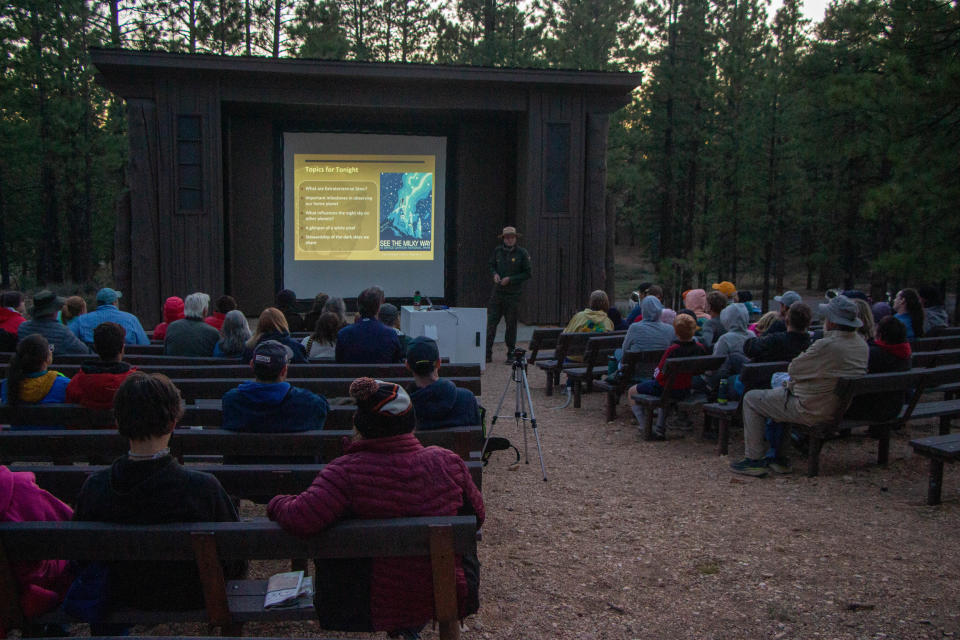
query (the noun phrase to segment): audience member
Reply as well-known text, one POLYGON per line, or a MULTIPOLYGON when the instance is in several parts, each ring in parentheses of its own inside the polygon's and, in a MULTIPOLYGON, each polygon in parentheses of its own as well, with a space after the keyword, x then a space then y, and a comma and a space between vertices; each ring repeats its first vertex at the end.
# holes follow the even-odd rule
MULTIPOLYGON (((867 374, 884 373, 910 370, 912 349, 906 339, 906 327, 894 317, 887 316, 876 327, 875 339, 870 340, 867 374)), ((895 393, 885 392, 874 394, 866 394, 855 397, 845 416, 854 419, 864 419, 872 421, 882 421, 896 418, 906 400, 906 392, 900 391, 895 393)))
MULTIPOLYGON (((663 305, 663 292, 661 286, 653 284, 646 288, 646 293, 643 297, 644 299, 649 296, 655 297, 663 305)), ((643 318, 642 314, 643 308, 642 301, 637 310, 638 312, 634 317, 630 324, 640 322, 643 318)))
POLYGON ((931 286, 924 286, 919 289, 918 294, 924 310, 924 324, 923 331, 924 335, 932 335, 936 333, 941 329, 949 326, 949 317, 938 288, 931 286))
POLYGON ((861 325, 854 302, 842 295, 819 307, 825 318, 825 335, 793 360, 788 368, 789 380, 786 386, 763 390, 757 389, 747 392, 742 401, 745 445, 745 459, 731 464, 732 472, 755 476, 764 476, 772 469, 778 472, 790 472, 789 461, 779 460, 774 467, 765 457, 764 438, 766 420, 811 425, 832 418, 837 408, 837 397, 834 392, 837 380, 842 377, 858 377, 866 374, 869 348, 856 331, 861 325))
POLYGON ((851 298, 857 307, 857 317, 861 320, 862 324, 857 331, 865 341, 869 344, 873 342, 875 335, 875 324, 873 316, 872 308, 868 301, 862 298, 851 298))
POLYGON ((325 306, 330 297, 328 294, 320 292, 316 295, 311 308, 304 318, 304 324, 305 330, 311 330, 315 328, 320 316, 324 311, 325 306))
POLYGON ((706 311, 707 292, 703 289, 692 289, 687 291, 683 295, 683 306, 694 313, 700 325, 711 317, 706 311))
POLYGON ((886 302, 882 301, 873 304, 872 307, 874 322, 877 325, 883 318, 894 315, 891 306, 886 302))
POLYGON ((322 429, 329 409, 326 399, 305 389, 295 387, 285 381, 293 354, 289 347, 273 340, 264 340, 254 350, 250 365, 255 376, 255 381, 241 383, 238 387, 227 392, 223 397, 223 411, 222 428, 233 431, 266 432, 272 433, 304 431, 322 429))
POLYGON ((625 335, 622 347, 622 352, 634 352, 664 349, 668 348, 675 337, 673 326, 667 325, 660 322, 660 316, 664 307, 659 299, 651 295, 647 295, 641 303, 642 309, 642 321, 631 324, 625 335))
POLYGON ((232 296, 226 295, 222 295, 216 300, 215 309, 212 314, 204 319, 205 322, 219 331, 221 331, 225 318, 226 314, 233 310, 237 310, 237 302, 232 296))
POLYGON ((903 323, 906 328, 908 341, 912 342, 917 338, 924 337, 925 315, 917 290, 907 288, 900 291, 895 298, 892 306, 895 313, 895 317, 903 323))
POLYGON ((167 330, 170 324, 176 321, 184 318, 184 300, 177 296, 171 296, 166 299, 162 308, 163 321, 155 326, 151 339, 161 341, 165 340, 167 330))
POLYGON ((33 334, 41 334, 54 349, 57 354, 87 354, 91 352, 88 346, 84 343, 68 328, 57 321, 56 317, 65 300, 46 289, 35 294, 31 311, 31 319, 19 325, 17 334, 20 341, 33 334))
POLYGON ((222 335, 215 345, 213 351, 213 357, 239 358, 244 351, 246 343, 252 336, 247 319, 241 310, 234 309, 225 314, 221 330, 222 335))
POLYGON ((862 300, 865 302, 869 302, 867 295, 863 291, 856 289, 843 290, 841 294, 852 300, 862 300))
POLYGON ((770 362, 791 361, 806 349, 810 343, 810 337, 807 331, 812 318, 812 311, 805 303, 797 301, 793 303, 787 313, 786 320, 787 331, 781 332, 768 332, 759 337, 748 339, 743 344, 743 353, 753 362, 770 362))
MULTIPOLYGON (((7 595, 15 594, 19 599, 19 608, 31 618, 55 609, 60 603, 70 586, 72 579, 69 563, 64 560, 45 560, 19 563, 10 557, 14 585, 7 584, 7 595)), ((24 471, 13 471, 5 466, 0 466, 0 522, 63 521, 69 521, 74 513, 68 506, 37 485, 33 473, 24 471)), ((6 638, 11 621, 4 618, 0 611, 0 638, 6 638)), ((34 634, 23 633, 23 638, 34 634)))
POLYGON ((768 330, 770 332, 782 332, 787 330, 786 325, 786 319, 788 310, 793 304, 802 300, 802 297, 796 291, 788 290, 778 296, 774 296, 774 301, 779 304, 778 310, 780 317, 778 322, 774 322, 768 330))
POLYGON ((439 377, 440 355, 436 341, 424 336, 411 339, 406 356, 406 367, 413 373, 414 382, 408 389, 415 409, 418 430, 426 430, 460 426, 480 425, 479 406, 474 394, 468 390, 456 387, 453 382, 439 377))
POLYGON ((388 303, 381 304, 381 306, 377 316, 381 323, 388 327, 392 328, 396 333, 401 345, 401 352, 405 354, 408 342, 408 337, 402 331, 400 327, 400 314, 399 310, 395 305, 388 303))
POLYGON ((780 319, 780 314, 776 311, 770 311, 765 314, 755 323, 747 328, 758 336, 765 335, 776 321, 780 319))
POLYGON ((628 326, 620 310, 615 305, 611 305, 607 312, 607 314, 613 324, 614 330, 626 330, 628 326))
POLYGON ((93 329, 104 322, 114 322, 122 326, 126 331, 126 343, 131 344, 147 345, 150 341, 136 316, 130 313, 119 310, 117 306, 117 300, 122 297, 122 293, 111 288, 106 287, 99 290, 96 297, 98 308, 93 311, 74 318, 69 325, 70 330, 82 341, 88 344, 93 344, 93 329))
POLYGON ((720 317, 721 313, 727 307, 727 299, 725 295, 718 291, 711 291, 707 296, 707 311, 710 318, 703 323, 701 330, 701 342, 708 350, 712 350, 715 342, 725 333, 725 329, 720 317))
POLYGON ((762 310, 753 303, 753 299, 752 292, 748 290, 738 290, 735 296, 735 301, 744 305, 748 312, 751 316, 762 314, 762 310))
POLYGON ((81 370, 72 379, 66 389, 66 401, 97 409, 109 409, 113 407, 114 396, 121 383, 136 369, 129 364, 122 361, 125 343, 125 331, 122 326, 111 322, 105 322, 95 328, 93 333, 94 347, 100 359, 84 362, 81 366, 81 370))
POLYGON ((0 295, 0 329, 16 337, 19 325, 26 321, 26 314, 25 299, 22 293, 18 291, 8 291, 0 295))
POLYGON ((323 312, 331 312, 336 313, 340 321, 341 327, 347 326, 346 307, 343 298, 335 296, 331 296, 323 306, 323 312))
MULTIPOLYGON (((119 433, 130 441, 130 452, 114 461, 111 467, 95 473, 86 480, 78 496, 75 520, 144 525, 184 522, 238 521, 237 510, 215 476, 182 467, 170 453, 169 441, 183 413, 180 392, 164 375, 134 372, 122 383, 115 396, 114 411, 119 433)), ((195 561, 162 561, 145 560, 137 562, 110 563, 108 600, 111 605, 122 605, 149 610, 162 609, 198 609, 204 606, 203 593, 195 561)), ((244 572, 242 566, 231 566, 226 571, 227 577, 236 577, 244 572)))
POLYGON ((66 390, 70 379, 55 371, 47 370, 53 359, 53 353, 46 338, 39 334, 30 334, 20 341, 15 354, 11 357, 7 370, 7 376, 0 384, 0 402, 12 406, 20 404, 43 404, 64 402, 66 390))
POLYGON ((741 303, 732 303, 723 309, 720 318, 725 330, 723 334, 715 341, 712 353, 717 356, 723 356, 733 353, 743 353, 743 345, 745 341, 756 336, 753 332, 748 330, 747 326, 749 317, 746 309, 741 303))
POLYGON ((389 363, 402 362, 403 354, 400 341, 394 329, 385 326, 376 318, 383 300, 381 289, 372 287, 363 291, 358 297, 359 320, 355 324, 346 326, 339 331, 335 351, 335 360, 340 363, 389 363))
POLYGON ((735 301, 737 290, 734 284, 729 281, 723 281, 721 282, 712 284, 712 289, 719 292, 725 296, 729 304, 735 301))
MULTIPOLYGON (((464 461, 454 452, 437 447, 424 447, 411 432, 415 426, 414 408, 407 392, 396 384, 361 377, 353 382, 349 392, 357 404, 354 423, 358 438, 345 449, 344 455, 328 463, 305 492, 297 496, 276 496, 269 504, 266 513, 286 530, 301 537, 316 534, 344 516, 365 519, 475 514, 479 527, 484 521, 483 498, 473 483, 464 461)), ((369 630, 403 633, 411 639, 435 615, 429 562, 420 558, 374 558, 369 564, 369 575, 352 563, 316 561, 316 572, 325 578, 319 582, 315 602, 321 626, 328 629, 369 630)), ((475 557, 456 559, 457 590, 460 618, 477 610, 478 568, 475 557), (465 572, 462 565, 468 564, 472 570, 465 572)))
POLYGON ((634 304, 634 305, 627 317, 625 322, 629 325, 637 321, 642 313, 641 304, 642 300, 648 295, 648 291, 652 284, 648 282, 643 282, 638 285, 636 290, 631 295, 631 300, 634 304))
POLYGON ((188 357, 212 357, 215 347, 221 336, 219 331, 203 321, 208 312, 209 296, 205 293, 197 292, 187 296, 184 302, 184 318, 171 323, 167 329, 164 344, 164 355, 188 357))
MULTIPOLYGON (((706 349, 693 339, 697 328, 696 321, 687 314, 677 315, 672 328, 676 335, 676 339, 664 352, 657 367, 654 371, 654 378, 641 383, 631 388, 627 397, 637 394, 661 396, 666 382, 665 373, 665 362, 669 358, 689 357, 707 355, 706 349)), ((674 399, 682 399, 689 394, 693 377, 689 374, 680 374, 674 377, 670 395, 674 399)), ((654 437, 661 440, 665 438, 665 419, 666 413, 662 409, 654 429, 654 437)), ((644 417, 642 408, 635 403, 631 403, 631 407, 639 422, 643 423, 644 417)))
POLYGON ((660 319, 659 317, 660 322, 668 325, 672 326, 674 321, 677 316, 677 312, 672 309, 668 308, 664 308, 661 312, 660 319))
POLYGON ((246 343, 241 358, 242 362, 247 363, 251 361, 255 347, 262 342, 268 340, 273 340, 285 345, 293 351, 293 363, 304 363, 308 361, 303 345, 290 336, 290 332, 284 315, 279 309, 272 307, 267 307, 260 315, 258 319, 257 330, 246 343))
POLYGON ((607 294, 602 290, 595 290, 590 295, 587 308, 574 314, 564 330, 565 333, 582 332, 599 333, 613 331, 613 323, 606 314, 610 306, 607 294))
POLYGON ((327 360, 331 361, 335 359, 335 349, 339 330, 344 327, 346 323, 341 323, 341 319, 335 312, 326 311, 319 316, 315 325, 313 334, 302 341, 309 360, 327 360))
POLYGON ((67 297, 62 307, 60 313, 60 322, 65 325, 68 325, 76 318, 87 313, 87 307, 85 299, 77 295, 67 297))
POLYGON ((289 289, 283 289, 276 294, 276 306, 283 314, 290 332, 299 332, 304 330, 304 324, 303 317, 296 311, 297 299, 295 292, 289 289))

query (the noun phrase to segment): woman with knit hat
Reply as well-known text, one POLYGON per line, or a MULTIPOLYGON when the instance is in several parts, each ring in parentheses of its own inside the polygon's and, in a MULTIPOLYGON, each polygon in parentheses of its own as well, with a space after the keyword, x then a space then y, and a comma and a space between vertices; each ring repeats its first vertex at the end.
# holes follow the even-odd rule
MULTIPOLYGON (((268 504, 268 516, 294 535, 314 535, 344 516, 363 519, 465 515, 476 514, 479 527, 484 521, 484 504, 464 462, 455 452, 433 446, 425 448, 413 434, 417 419, 408 393, 397 384, 360 377, 351 384, 350 394, 358 406, 354 418, 356 438, 345 450, 344 455, 328 463, 306 491, 296 496, 277 496, 268 504)), ((316 560, 319 581, 315 604, 320 625, 328 629, 356 631, 385 631, 406 638, 418 638, 419 630, 435 616, 429 558, 374 558, 365 572, 355 562, 316 560)), ((458 601, 461 618, 478 610, 476 558, 457 558, 458 601)))

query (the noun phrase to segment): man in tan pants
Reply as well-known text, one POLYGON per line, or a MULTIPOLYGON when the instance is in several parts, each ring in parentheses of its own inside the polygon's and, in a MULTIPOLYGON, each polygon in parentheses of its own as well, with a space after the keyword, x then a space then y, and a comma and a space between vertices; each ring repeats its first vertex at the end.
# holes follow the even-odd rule
MULTIPOLYGON (((826 304, 819 305, 821 314, 825 319, 825 333, 823 338, 817 341, 792 361, 788 369, 790 379, 786 386, 765 390, 754 390, 747 393, 743 400, 743 415, 745 447, 745 459, 731 464, 731 470, 736 473, 761 477, 766 475, 771 468, 764 456, 766 450, 764 435, 766 420, 812 425, 832 418, 837 408, 837 398, 834 392, 837 378, 856 377, 866 375, 869 351, 867 344, 855 330, 863 324, 858 317, 855 303, 844 296, 838 296, 826 304)), ((788 466, 782 471, 789 472, 788 466)))

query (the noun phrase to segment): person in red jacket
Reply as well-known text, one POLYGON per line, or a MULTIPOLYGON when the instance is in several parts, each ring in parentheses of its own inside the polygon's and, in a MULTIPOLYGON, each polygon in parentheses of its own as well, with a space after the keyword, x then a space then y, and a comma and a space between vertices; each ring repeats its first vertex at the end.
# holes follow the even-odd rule
MULTIPOLYGON (((0 466, 0 522, 53 521, 69 521, 73 513, 71 508, 37 485, 33 473, 12 471, 4 466, 0 466)), ((73 578, 66 560, 44 560, 30 563, 16 562, 12 564, 13 576, 19 587, 19 607, 27 617, 31 618, 56 608, 65 595, 73 578)), ((0 618, 0 638, 5 638, 10 621, 0 618)))
POLYGON ((151 340, 160 341, 165 339, 167 328, 173 322, 184 318, 184 300, 176 296, 171 296, 166 299, 163 309, 163 314, 164 322, 155 326, 151 340))
MULTIPOLYGON (((360 377, 351 384, 350 393, 358 405, 353 424, 360 437, 347 447, 343 456, 326 465, 307 490, 298 496, 275 496, 268 505, 267 516, 295 535, 306 536, 319 532, 343 516, 362 519, 464 515, 476 514, 479 527, 484 521, 484 503, 463 460, 456 453, 435 446, 424 447, 412 433, 417 419, 409 395, 397 384, 360 377)), ((419 630, 435 616, 429 558, 373 558, 368 571, 360 571, 354 561, 317 562, 318 586, 315 607, 322 627, 330 629, 357 631, 385 631, 406 638, 419 638, 419 630)), ((457 582, 460 617, 468 615, 478 610, 476 591, 478 584, 476 558, 457 558, 457 582)))
POLYGON ((16 337, 19 325, 25 321, 26 310, 25 305, 25 299, 22 293, 18 291, 8 291, 0 295, 0 329, 16 337))
POLYGON ((123 361, 126 330, 118 324, 104 321, 93 330, 94 348, 101 359, 84 362, 81 366, 81 370, 71 380, 66 390, 66 401, 97 409, 112 409, 114 396, 121 383, 136 369, 123 361))
POLYGON ((237 309, 237 302, 232 296, 224 295, 218 298, 215 305, 215 310, 211 316, 204 318, 204 322, 222 332, 222 327, 226 314, 233 310, 237 309))

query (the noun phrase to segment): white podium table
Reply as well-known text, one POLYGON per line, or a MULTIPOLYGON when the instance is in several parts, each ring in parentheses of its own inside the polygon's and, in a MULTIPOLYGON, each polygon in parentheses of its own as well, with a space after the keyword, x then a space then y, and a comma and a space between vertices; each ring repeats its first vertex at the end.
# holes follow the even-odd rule
POLYGON ((441 357, 449 358, 450 363, 480 364, 481 368, 485 370, 486 308, 452 308, 440 310, 428 310, 423 306, 419 312, 412 306, 401 306, 401 331, 410 338, 425 336, 432 338, 437 341, 441 357))

